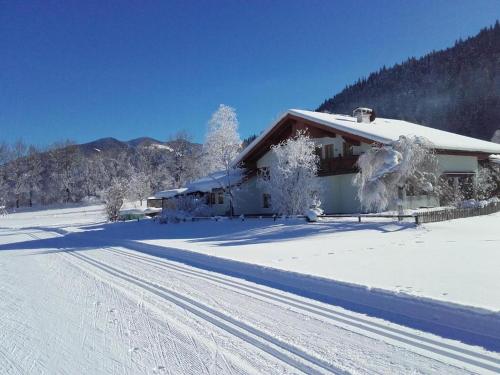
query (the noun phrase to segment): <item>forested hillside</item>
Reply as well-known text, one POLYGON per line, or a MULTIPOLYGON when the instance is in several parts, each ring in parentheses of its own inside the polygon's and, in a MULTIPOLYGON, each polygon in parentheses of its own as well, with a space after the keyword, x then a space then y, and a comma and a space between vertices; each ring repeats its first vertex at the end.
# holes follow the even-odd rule
POLYGON ((85 199, 98 198, 113 182, 118 180, 128 192, 130 199, 142 200, 155 191, 184 185, 188 181, 201 176, 202 170, 199 161, 202 145, 191 142, 190 137, 181 132, 166 143, 149 138, 141 138, 125 142, 110 138, 105 138, 84 144, 75 144, 69 141, 57 143, 43 150, 20 141, 13 144, 0 143, 0 206, 17 207, 35 204, 68 203, 79 202, 85 199))
POLYGON ((380 70, 360 80, 324 102, 317 110, 334 113, 350 114, 354 108, 360 106, 373 108, 379 117, 398 118, 465 135, 490 140, 500 125, 500 25, 498 20, 494 26, 483 29, 477 35, 466 40, 458 40, 454 46, 445 50, 430 53, 419 59, 413 58, 389 68, 384 67, 380 70))

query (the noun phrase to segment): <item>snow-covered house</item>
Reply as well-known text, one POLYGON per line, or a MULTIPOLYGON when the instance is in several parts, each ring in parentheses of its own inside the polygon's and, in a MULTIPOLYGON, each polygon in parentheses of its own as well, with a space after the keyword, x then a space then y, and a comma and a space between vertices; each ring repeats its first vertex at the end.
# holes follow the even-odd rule
POLYGON ((227 215, 230 211, 230 203, 226 193, 227 189, 229 185, 233 187, 239 186, 245 178, 243 171, 239 170, 233 170, 228 174, 224 171, 219 171, 212 173, 207 176, 191 182, 185 187, 177 189, 173 189, 159 192, 148 198, 148 207, 172 208, 175 198, 182 196, 194 196, 210 208, 210 212, 214 215, 227 215))
POLYGON ((188 188, 181 188, 177 189, 173 189, 162 191, 157 192, 153 195, 147 198, 147 207, 150 208, 162 208, 165 200, 168 200, 184 193, 187 189, 188 188))
MULTIPOLYGON (((448 132, 400 120, 376 118, 369 108, 360 108, 355 110, 353 116, 340 115, 293 109, 287 111, 246 148, 235 160, 235 164, 239 164, 246 168, 248 176, 237 191, 236 214, 268 214, 273 212, 271 204, 272 198, 267 192, 261 191, 257 185, 257 172, 268 167, 272 156, 270 146, 292 136, 299 130, 305 130, 319 147, 320 166, 318 177, 322 185, 321 197, 322 207, 326 213, 352 213, 361 211, 353 178, 357 171, 356 163, 359 156, 374 144, 389 144, 403 135, 424 137, 433 144, 438 157, 440 173, 452 183, 459 185, 472 184, 480 163, 488 161, 490 155, 500 153, 500 144, 485 141, 448 132)), ((405 208, 430 207, 440 204, 434 195, 413 196, 411 192, 405 192, 405 208)))

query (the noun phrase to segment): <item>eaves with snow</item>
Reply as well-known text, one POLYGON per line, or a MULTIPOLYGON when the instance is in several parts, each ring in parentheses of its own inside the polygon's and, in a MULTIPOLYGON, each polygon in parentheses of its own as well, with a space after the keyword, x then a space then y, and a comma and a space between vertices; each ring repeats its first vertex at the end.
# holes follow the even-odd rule
POLYGON ((147 199, 161 199, 163 198, 167 199, 186 194, 201 193, 205 193, 210 192, 215 189, 226 189, 229 185, 234 186, 242 182, 244 175, 244 171, 240 169, 233 169, 235 170, 230 170, 229 175, 224 171, 217 171, 197 180, 193 181, 186 185, 186 187, 161 191, 156 193, 147 199))
POLYGON ((373 121, 368 123, 362 122, 357 122, 357 118, 346 115, 341 115, 295 109, 289 109, 274 122, 238 156, 234 163, 235 165, 241 162, 250 151, 257 145, 288 116, 297 117, 315 123, 322 125, 341 132, 351 134, 376 143, 387 144, 398 140, 400 136, 411 136, 424 137, 433 144, 435 149, 439 150, 450 151, 473 152, 492 154, 500 154, 500 144, 494 143, 433 128, 401 120, 393 119, 377 118, 373 121))

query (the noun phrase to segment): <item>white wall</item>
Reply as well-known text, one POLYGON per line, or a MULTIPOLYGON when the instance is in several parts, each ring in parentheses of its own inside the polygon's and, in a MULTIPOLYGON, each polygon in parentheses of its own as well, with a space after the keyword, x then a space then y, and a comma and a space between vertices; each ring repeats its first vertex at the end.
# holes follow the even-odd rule
POLYGON ((263 208, 263 195, 264 191, 257 186, 257 177, 255 176, 249 179, 242 184, 235 192, 236 199, 235 202, 235 214, 239 215, 242 214, 272 214, 273 212, 272 208, 263 208))
POLYGON ((478 161, 477 157, 473 156, 451 155, 442 155, 438 155, 439 167, 441 173, 452 172, 472 172, 476 173, 478 168, 478 161))
POLYGON ((321 195, 322 207, 325 213, 352 213, 360 211, 360 204, 357 198, 357 191, 352 181, 355 175, 354 172, 350 174, 346 174, 330 176, 318 177, 322 187, 321 195))
MULTIPOLYGON (((322 207, 326 213, 355 213, 360 212, 360 204, 357 198, 357 189, 352 183, 355 173, 339 175, 318 177, 321 183, 322 189, 321 195, 322 207)), ((237 194, 238 197, 235 206, 235 212, 239 214, 268 214, 273 213, 271 208, 263 208, 262 192, 257 185, 257 177, 253 177, 243 184, 237 194)), ((438 155, 439 168, 441 173, 452 172, 477 172, 478 166, 478 162, 477 157, 472 156, 450 155, 438 155)), ((414 197, 406 197, 404 208, 434 207, 439 204, 438 200, 434 197, 430 196, 418 196, 414 197)), ((319 145, 334 144, 334 155, 342 154, 343 150, 342 144, 344 140, 339 136, 334 138, 326 137, 312 140, 319 145)), ((269 151, 257 161, 257 167, 260 168, 269 166, 274 155, 269 151)), ((353 151, 355 155, 361 154, 372 146, 362 142, 360 146, 353 146, 353 151)))

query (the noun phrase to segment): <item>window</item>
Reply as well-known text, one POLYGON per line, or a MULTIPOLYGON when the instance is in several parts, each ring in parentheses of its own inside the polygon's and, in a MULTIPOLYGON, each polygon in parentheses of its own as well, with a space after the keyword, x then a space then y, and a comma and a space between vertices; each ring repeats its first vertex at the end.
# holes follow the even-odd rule
POLYGON ((216 198, 215 193, 209 193, 207 197, 207 203, 210 205, 214 205, 216 202, 216 198))
POLYGON ((267 193, 264 193, 263 196, 263 208, 270 208, 271 206, 271 195, 267 193))
POLYGON ((346 142, 344 142, 343 145, 343 155, 344 157, 348 157, 353 155, 353 149, 352 145, 346 142))
POLYGON ((333 144, 323 145, 323 153, 324 159, 330 159, 334 158, 334 146, 333 144))
POLYGON ((414 185, 408 185, 406 188, 406 196, 409 197, 413 197, 417 195, 415 189, 414 185))
POLYGON ((218 195, 218 204, 223 204, 224 202, 224 196, 223 192, 219 192, 218 195))
POLYGON ((267 181, 268 180, 270 179, 270 171, 268 167, 263 167, 259 169, 259 174, 262 179, 267 181))

